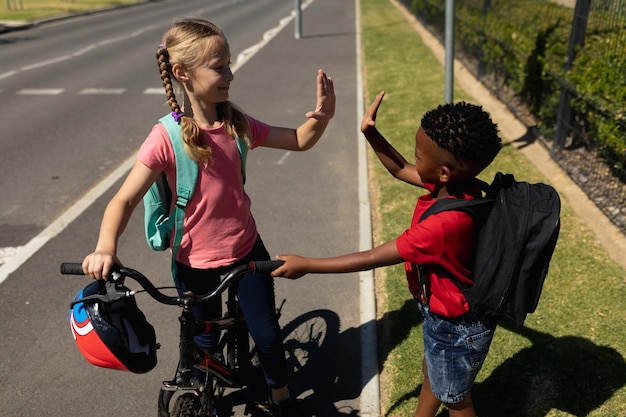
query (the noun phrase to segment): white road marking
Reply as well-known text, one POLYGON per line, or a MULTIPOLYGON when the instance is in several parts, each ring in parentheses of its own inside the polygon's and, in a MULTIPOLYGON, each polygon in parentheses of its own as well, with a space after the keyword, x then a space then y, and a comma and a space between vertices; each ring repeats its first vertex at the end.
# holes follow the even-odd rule
POLYGON ((118 168, 91 190, 35 237, 29 241, 26 245, 16 248, 11 257, 4 259, 4 263, 0 267, 0 283, 2 283, 7 277, 24 263, 43 246, 62 231, 87 209, 103 194, 121 178, 127 173, 134 164, 136 159, 135 154, 121 164, 118 168))
POLYGON ((124 88, 85 88, 78 93, 81 95, 119 95, 124 94, 127 90, 124 88))
POLYGON ((291 151, 287 151, 276 163, 278 165, 283 165, 286 160, 291 154, 292 153, 291 151))
POLYGON ((66 90, 63 88, 41 88, 39 89, 24 89, 20 90, 15 94, 20 95, 58 95, 64 92, 66 90))
POLYGON ((85 53, 93 51, 97 48, 103 46, 113 43, 127 40, 134 37, 138 36, 143 33, 152 30, 156 25, 152 25, 150 26, 144 27, 129 34, 122 35, 112 38, 102 40, 96 43, 87 45, 72 53, 63 55, 45 60, 21 67, 17 70, 12 70, 0 75, 0 79, 7 78, 16 74, 56 63, 84 55, 85 53))

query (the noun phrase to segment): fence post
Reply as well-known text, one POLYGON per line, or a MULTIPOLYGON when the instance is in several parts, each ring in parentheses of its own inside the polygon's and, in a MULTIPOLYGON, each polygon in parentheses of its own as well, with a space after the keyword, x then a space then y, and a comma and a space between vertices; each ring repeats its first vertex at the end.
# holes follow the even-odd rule
POLYGON ((454 64, 454 23, 455 9, 454 0, 446 0, 445 21, 445 78, 444 97, 445 103, 452 103, 453 99, 454 64))
MULTIPOLYGON (((571 68, 576 56, 576 50, 584 44, 585 35, 590 9, 591 0, 577 0, 574 12, 574 17, 569 42, 565 73, 571 68)), ((561 90, 559 106, 557 117, 557 124, 552 149, 555 150, 562 150, 565 146, 565 141, 569 130, 568 128, 571 118, 571 106, 570 102, 572 95, 567 88, 567 84, 564 78, 561 81, 561 90)))
POLYGON ((302 15, 301 0, 295 0, 295 18, 294 35, 295 39, 300 39, 302 34, 302 15))

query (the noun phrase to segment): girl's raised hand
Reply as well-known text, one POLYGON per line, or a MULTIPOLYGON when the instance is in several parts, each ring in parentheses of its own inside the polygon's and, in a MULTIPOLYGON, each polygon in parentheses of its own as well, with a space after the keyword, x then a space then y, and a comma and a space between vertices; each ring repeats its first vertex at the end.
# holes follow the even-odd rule
POLYGON ((317 120, 328 121, 334 116, 335 110, 335 98, 333 80, 321 69, 319 69, 317 75, 317 89, 316 94, 317 98, 317 102, 315 111, 310 111, 306 113, 306 118, 313 118, 317 120))
POLYGON ((360 128, 361 132, 365 133, 367 129, 371 127, 375 127, 376 121, 377 112, 382 102, 385 92, 381 90, 377 95, 374 101, 368 109, 365 114, 362 120, 360 128))

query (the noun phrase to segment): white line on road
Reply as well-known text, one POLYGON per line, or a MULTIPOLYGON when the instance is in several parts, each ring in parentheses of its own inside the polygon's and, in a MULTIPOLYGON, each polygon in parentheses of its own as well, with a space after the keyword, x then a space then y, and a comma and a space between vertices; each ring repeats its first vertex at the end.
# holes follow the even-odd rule
POLYGON ((40 89, 24 89, 20 90, 15 94, 20 95, 58 95, 64 92, 66 90, 63 88, 42 88, 40 89))
POLYGON ((81 214, 90 207, 92 203, 108 190, 111 186, 126 174, 135 162, 135 157, 134 155, 125 161, 113 172, 72 206, 40 233, 23 246, 16 248, 14 255, 5 260, 4 264, 0 265, 0 283, 2 283, 7 277, 24 263, 44 245, 50 240, 56 236, 75 220, 81 214))
POLYGON ((85 88, 78 93, 81 95, 119 95, 124 94, 127 90, 124 88, 85 88))
POLYGON ((150 30, 156 26, 147 26, 133 32, 108 39, 105 39, 93 44, 90 44, 72 53, 63 55, 45 60, 21 67, 19 70, 12 70, 0 75, 0 79, 7 78, 17 74, 20 72, 27 71, 56 63, 77 57, 94 50, 98 47, 107 45, 113 43, 127 40, 134 37, 138 36, 143 33, 150 30))
POLYGON ((164 88, 162 87, 158 88, 146 88, 143 92, 143 94, 148 95, 154 95, 158 94, 159 95, 163 95, 164 93, 164 88))
MULTIPOLYGON (((292 14, 280 20, 278 26, 265 32, 262 41, 251 47, 246 49, 239 54, 235 63, 231 68, 234 73, 249 60, 282 30, 295 17, 295 13, 292 12, 292 14)), ((314 0, 308 0, 301 4, 301 9, 305 10, 314 0)))
POLYGON ((283 165, 286 160, 291 154, 292 153, 291 151, 287 151, 276 163, 278 165, 283 165))

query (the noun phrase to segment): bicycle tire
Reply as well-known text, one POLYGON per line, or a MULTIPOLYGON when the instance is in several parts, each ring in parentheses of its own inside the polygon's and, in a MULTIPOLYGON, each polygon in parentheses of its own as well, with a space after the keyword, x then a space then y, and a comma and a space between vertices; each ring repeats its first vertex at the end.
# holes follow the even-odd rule
POLYGON ((191 393, 182 394, 176 400, 170 417, 200 417, 199 413, 201 406, 201 401, 199 397, 191 393))

